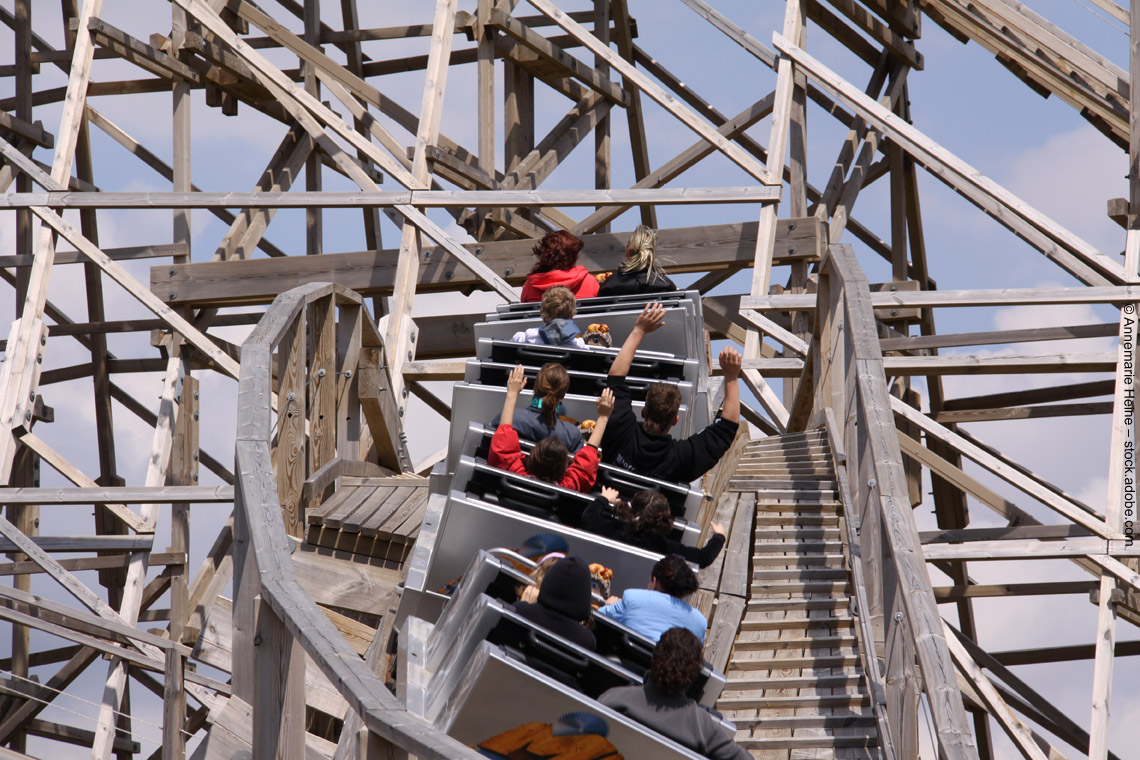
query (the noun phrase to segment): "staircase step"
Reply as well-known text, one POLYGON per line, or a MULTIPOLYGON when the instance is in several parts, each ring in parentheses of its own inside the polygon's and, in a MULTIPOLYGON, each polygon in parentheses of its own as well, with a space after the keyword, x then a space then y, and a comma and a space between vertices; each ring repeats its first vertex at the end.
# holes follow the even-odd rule
POLYGON ((845 597, 832 597, 834 598, 801 599, 749 600, 746 604, 746 611, 751 612, 801 610, 823 610, 846 609, 849 605, 849 599, 845 597))
POLYGON ((838 694, 763 697, 757 696, 743 696, 718 699, 716 707, 717 711, 734 710, 761 710, 807 708, 850 708, 870 705, 870 698, 867 693, 855 693, 838 694))
POLYGON ((755 530, 755 540, 778 540, 791 539, 800 541, 811 540, 825 540, 830 539, 838 541, 842 536, 838 527, 809 526, 795 526, 773 527, 766 526, 755 530))
MULTIPOLYGON (((831 499, 803 500, 780 500, 768 498, 758 498, 755 506, 758 513, 771 512, 779 512, 795 514, 820 514, 835 515, 842 506, 841 502, 831 499)), ((751 488, 735 489, 744 492, 754 492, 751 488)), ((758 496, 765 496, 761 492, 758 496)))
POLYGON ((872 727, 876 724, 873 714, 845 712, 840 712, 836 714, 822 715, 760 716, 753 718, 746 718, 742 717, 733 719, 737 726, 738 730, 747 728, 760 727, 766 730, 789 729, 824 728, 832 729, 837 728, 872 727))
POLYGON ((755 737, 747 735, 747 731, 738 731, 736 739, 737 744, 747 750, 761 752, 772 750, 800 750, 856 748, 872 748, 879 747, 877 737, 874 733, 856 736, 834 736, 830 735, 808 736, 755 737))
POLYGON ((819 528, 838 527, 840 519, 838 515, 814 514, 797 514, 783 515, 767 513, 755 516, 755 523, 758 529, 777 528, 819 528))
POLYGON ((752 583, 750 587, 753 597, 767 595, 800 594, 841 594, 847 590, 848 584, 846 580, 838 581, 786 582, 762 583, 752 583))
POLYGON ((837 668, 855 667, 860 664, 859 655, 853 652, 845 654, 807 655, 799 657, 771 657, 752 659, 731 659, 729 665, 730 670, 741 672, 783 670, 812 669, 819 670, 837 668))
POLYGON ((816 676, 762 677, 747 676, 738 678, 728 677, 721 699, 725 699, 725 696, 741 692, 742 697, 745 692, 840 688, 844 689, 861 687, 863 683, 863 675, 854 673, 837 674, 816 676))
POLYGON ((814 541, 755 541, 754 546, 754 553, 762 553, 766 554, 783 552, 799 554, 838 555, 842 557, 843 541, 834 541, 816 540, 814 541))
POLYGON ((764 618, 758 615, 750 617, 746 615, 740 626, 740 631, 761 631, 830 628, 854 629, 854 618, 849 615, 837 615, 826 617, 817 617, 813 618, 797 617, 776 619, 764 618))
POLYGON ((734 648, 738 651, 759 651, 793 649, 855 648, 858 642, 855 636, 840 636, 803 637, 737 641, 734 648))
POLYGON ((823 502, 837 504, 838 492, 832 489, 809 490, 791 489, 777 486, 773 487, 768 487, 764 480, 746 476, 742 477, 734 477, 729 482, 729 489, 736 491, 756 492, 758 501, 770 502, 778 500, 800 503, 818 503, 823 502))
POLYGON ((747 481, 757 483, 755 490, 764 493, 770 493, 780 491, 790 491, 800 494, 802 498, 812 498, 822 495, 829 495, 837 493, 834 481, 813 481, 791 480, 784 478, 779 479, 768 476, 756 475, 742 470, 738 470, 733 473, 732 481, 737 482, 747 481))
POLYGON ((754 566, 826 567, 831 568, 845 568, 845 562, 843 554, 815 554, 793 555, 778 553, 761 553, 754 556, 752 562, 754 566))
POLYGON ((842 568, 801 568, 797 569, 757 569, 752 576, 754 581, 808 581, 843 580, 847 579, 847 571, 842 568))

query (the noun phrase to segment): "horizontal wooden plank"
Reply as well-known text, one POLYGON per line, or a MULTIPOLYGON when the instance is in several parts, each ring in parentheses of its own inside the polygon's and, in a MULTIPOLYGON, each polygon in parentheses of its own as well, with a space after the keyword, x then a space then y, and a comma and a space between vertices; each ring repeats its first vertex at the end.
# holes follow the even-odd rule
POLYGON ((61 505, 70 504, 139 503, 160 503, 177 502, 200 503, 216 503, 233 502, 234 490, 232 486, 177 486, 143 487, 124 487, 29 488, 13 488, 0 490, 0 503, 9 504, 61 505))
MULTIPOLYGON (((909 376, 932 376, 969 374, 1114 372, 1116 368, 1117 352, 1094 352, 1096 353, 1031 355, 986 355, 890 356, 882 359, 882 367, 887 375, 909 376)), ((803 370, 803 360, 793 358, 743 359, 744 369, 757 369, 764 377, 799 377, 803 370)))
MULTIPOLYGON (((151 289, 167 303, 213 305, 269 302, 285 290, 316 281, 330 281, 368 296, 391 295, 399 250, 345 253, 161 266, 151 268, 151 289)), ((757 223, 747 223, 664 229, 658 231, 657 254, 671 273, 707 271, 751 265, 755 254, 757 223)), ((475 275, 441 251, 428 247, 421 252, 417 292, 448 291, 484 287, 475 275)), ((526 279, 535 239, 468 244, 467 248, 511 284, 520 284, 526 279)), ((584 247, 578 263, 595 273, 610 271, 622 261, 630 232, 583 235, 584 247)), ((815 245, 816 225, 783 219, 777 227, 777 244, 815 245)))
MULTIPOLYGON (((1140 301, 1140 286, 1118 286, 1033 288, 1015 289, 975 289, 928 291, 875 291, 870 294, 871 307, 875 309, 951 307, 956 308, 1023 305, 1082 304, 1090 303, 1126 303, 1140 301)), ((787 294, 768 296, 742 296, 740 303, 742 309, 789 311, 815 310, 817 298, 814 294, 787 294)))
POLYGON ((578 206, 655 204, 662 205, 708 203, 768 203, 780 201, 779 188, 760 185, 747 187, 666 188, 645 188, 586 190, 498 190, 476 191, 416 190, 367 192, 363 191, 283 192, 60 192, 0 194, 0 208, 47 207, 61 209, 94 208, 98 209, 333 208, 374 208, 404 205, 422 207, 502 207, 541 206, 570 207, 578 206))

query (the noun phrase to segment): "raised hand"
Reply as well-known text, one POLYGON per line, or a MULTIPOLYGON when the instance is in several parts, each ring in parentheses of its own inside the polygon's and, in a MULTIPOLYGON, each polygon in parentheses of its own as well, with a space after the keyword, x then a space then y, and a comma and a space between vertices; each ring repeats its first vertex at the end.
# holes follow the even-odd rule
POLYGON ((742 365, 742 358, 740 353, 730 346, 726 346, 722 351, 719 358, 720 365, 726 381, 736 380, 740 376, 742 365))
POLYGON ((526 385, 526 380, 524 367, 520 364, 514 367, 509 376, 507 382, 507 387, 508 391, 517 395, 526 385))
POLYGON ((601 489, 601 496, 606 499, 608 503, 615 504, 620 500, 619 490, 604 486, 601 489))
POLYGON ((642 313, 638 317, 635 323, 635 329, 639 329, 646 334, 655 331, 664 325, 665 309, 660 303, 650 303, 645 306, 642 313))
POLYGON ((608 417, 612 412, 614 408, 615 400, 613 392, 610 388, 605 388, 596 400, 596 407, 599 417, 608 417))

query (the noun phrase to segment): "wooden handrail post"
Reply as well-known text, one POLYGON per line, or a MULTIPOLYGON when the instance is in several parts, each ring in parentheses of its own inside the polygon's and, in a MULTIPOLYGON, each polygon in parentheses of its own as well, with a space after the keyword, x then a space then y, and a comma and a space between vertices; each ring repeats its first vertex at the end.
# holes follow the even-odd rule
MULTIPOLYGON (((336 327, 336 308, 333 295, 329 295, 315 300, 309 307, 310 343, 307 386, 309 401, 308 412, 309 430, 307 475, 315 472, 336 456, 337 430, 336 407, 337 378, 336 327)), ((320 504, 322 494, 316 494, 312 505, 320 504)), ((301 514, 301 536, 304 530, 304 518, 301 514)), ((300 513, 308 505, 301 504, 300 513)))
POLYGON ((273 452, 279 497, 287 534, 297 537, 303 536, 303 522, 301 493, 306 474, 305 438, 306 404, 307 397, 305 376, 306 360, 306 310, 302 309, 285 333, 278 346, 277 369, 278 385, 278 413, 276 437, 273 452))
POLYGON ((337 327, 336 427, 337 439, 336 446, 337 454, 345 459, 357 461, 360 457, 361 415, 359 392, 359 365, 361 345, 363 307, 356 304, 342 304, 339 308, 337 327))
POLYGON ((256 636, 254 640, 256 668, 253 708, 253 760, 302 760, 305 756, 305 729, 304 652, 270 604, 261 604, 258 612, 256 636))

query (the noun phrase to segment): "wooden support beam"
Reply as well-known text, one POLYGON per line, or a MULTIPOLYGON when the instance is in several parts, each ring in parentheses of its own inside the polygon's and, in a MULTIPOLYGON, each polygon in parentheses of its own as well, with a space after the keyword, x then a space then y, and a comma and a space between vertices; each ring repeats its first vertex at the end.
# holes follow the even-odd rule
POLYGON ((531 4, 577 39, 594 54, 604 60, 614 69, 620 72, 627 82, 632 82, 643 92, 676 117, 700 136, 714 145, 731 160, 763 184, 774 184, 766 170, 739 147, 725 139, 706 122, 681 104, 661 87, 636 70, 630 63, 615 55, 595 37, 547 0, 530 0, 531 4))
MULTIPOLYGON (((293 257, 155 267, 151 269, 152 290, 170 304, 201 306, 246 303, 269 303, 283 290, 316 281, 331 281, 367 296, 390 294, 394 278, 394 250, 322 255, 318 257, 293 257)), ((757 230, 756 223, 699 226, 659 230, 657 251, 670 273, 699 272, 746 266, 753 260, 757 230)), ((473 257, 479 248, 478 259, 512 284, 521 284, 526 276, 525 262, 536 240, 518 240, 466 245, 473 257)), ((478 287, 481 281, 463 266, 428 248, 420 264, 418 293, 478 287)), ((609 271, 624 252, 629 232, 586 235, 579 263, 592 272, 609 271)), ((777 251, 814 249, 818 242, 818 224, 802 220, 783 220, 777 224, 777 251)))
POLYGON ((492 10, 486 23, 537 53, 544 59, 565 70, 567 74, 587 85, 591 89, 615 103, 624 106, 629 106, 629 96, 617 84, 598 74, 593 67, 588 66, 551 43, 548 39, 536 33, 513 17, 499 10, 492 10))
POLYGON ((862 94, 784 36, 774 35, 774 45, 840 99, 845 102, 878 130, 888 136, 928 170, 1042 252, 1084 283, 1094 285, 1140 282, 1140 276, 1126 272, 1121 266, 1088 243, 1054 222, 928 138, 912 126, 862 94))
MULTIPOLYGON (((236 207, 245 208, 354 208, 414 206, 424 207, 503 206, 590 206, 609 203, 631 205, 642 202, 658 204, 743 203, 777 203, 780 195, 778 189, 764 186, 701 188, 649 188, 582 190, 529 190, 544 179, 563 155, 557 141, 551 150, 535 154, 535 165, 522 166, 521 173, 510 172, 500 185, 502 189, 491 191, 452 191, 440 190, 353 192, 332 191, 315 194, 282 192, 220 193, 198 192, 145 193, 111 192, 77 193, 72 192, 13 194, 0 196, 0 208, 29 208, 42 206, 56 208, 145 209, 168 208, 182 209, 236 207), (545 168, 537 168, 540 160, 545 168)), ((576 136, 574 144, 584 136, 583 126, 592 127, 601 111, 591 110, 585 114, 585 121, 567 132, 576 136)))

